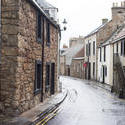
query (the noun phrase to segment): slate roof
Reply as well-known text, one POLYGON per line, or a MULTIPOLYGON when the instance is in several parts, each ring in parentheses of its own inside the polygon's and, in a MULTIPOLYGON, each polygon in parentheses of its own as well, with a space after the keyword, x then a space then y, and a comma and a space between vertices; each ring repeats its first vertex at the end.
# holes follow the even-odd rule
POLYGON ((84 46, 83 48, 79 50, 73 58, 73 59, 77 58, 84 57, 84 46))
POLYGON ((114 32, 112 34, 105 42, 100 45, 101 46, 105 46, 109 44, 115 42, 113 41, 117 41, 115 40, 121 37, 125 36, 125 24, 124 24, 121 26, 114 32))
POLYGON ((52 8, 57 8, 55 7, 49 3, 45 0, 36 0, 40 5, 42 7, 45 9, 52 8))
POLYGON ((80 50, 83 48, 83 44, 79 44, 74 47, 67 49, 68 50, 64 53, 62 54, 66 56, 66 65, 71 65, 71 63, 73 58, 79 51, 80 50))
POLYGON ((55 28, 61 28, 59 26, 55 21, 51 20, 51 18, 47 15, 43 9, 38 3, 38 2, 35 1, 37 0, 29 0, 30 3, 42 12, 43 15, 55 26, 57 27, 55 28))
POLYGON ((107 24, 111 21, 111 20, 101 25, 97 28, 91 32, 87 35, 84 37, 86 38, 96 33, 107 24))
POLYGON ((118 33, 114 40, 114 42, 121 39, 125 38, 125 24, 119 33, 118 33))

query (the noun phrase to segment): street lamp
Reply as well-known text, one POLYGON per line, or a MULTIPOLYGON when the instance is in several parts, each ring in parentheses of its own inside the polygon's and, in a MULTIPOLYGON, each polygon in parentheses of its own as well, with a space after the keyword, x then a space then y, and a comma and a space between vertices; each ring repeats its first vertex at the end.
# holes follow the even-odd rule
POLYGON ((62 30, 61 28, 61 31, 66 31, 67 27, 66 26, 67 22, 65 18, 62 23, 63 23, 64 26, 62 30))
MULTIPOLYGON (((64 29, 60 29, 60 33, 59 46, 58 45, 59 49, 58 52, 59 52, 58 56, 59 60, 58 65, 59 63, 58 72, 58 77, 59 79, 60 71, 60 53, 61 55, 60 50, 60 45, 61 37, 61 33, 62 31, 66 31, 67 27, 66 26, 67 22, 65 18, 62 23, 64 25, 63 28, 64 29)), ((62 84, 60 83, 60 79, 59 81, 59 85, 60 93, 62 90, 62 84)))

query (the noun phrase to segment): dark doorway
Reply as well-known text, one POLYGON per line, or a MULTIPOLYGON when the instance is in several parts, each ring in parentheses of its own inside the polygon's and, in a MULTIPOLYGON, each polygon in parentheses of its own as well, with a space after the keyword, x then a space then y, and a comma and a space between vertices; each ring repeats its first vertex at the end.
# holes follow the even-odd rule
POLYGON ((70 76, 70 68, 68 66, 68 76, 70 76))
POLYGON ((102 66, 103 72, 103 81, 101 82, 105 83, 105 68, 106 67, 102 66))
POLYGON ((92 79, 91 78, 91 63, 89 63, 88 68, 88 80, 92 79))
POLYGON ((51 63, 51 94, 54 94, 55 92, 55 63, 51 63))

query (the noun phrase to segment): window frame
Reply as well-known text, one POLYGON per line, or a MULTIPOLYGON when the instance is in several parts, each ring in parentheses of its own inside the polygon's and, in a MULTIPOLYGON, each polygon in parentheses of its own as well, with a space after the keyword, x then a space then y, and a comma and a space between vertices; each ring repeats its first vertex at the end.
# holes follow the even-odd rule
POLYGON ((95 49, 96 51, 95 46, 95 41, 93 41, 93 55, 95 55, 95 49))
POLYGON ((42 43, 43 41, 43 35, 44 21, 43 16, 40 11, 37 11, 37 41, 38 43, 42 43), (40 33, 39 34, 39 32, 40 32, 40 33))
POLYGON ((106 46, 104 46, 104 63, 106 60, 106 46))
POLYGON ((51 84, 50 86, 50 84, 51 80, 50 82, 51 78, 51 62, 47 62, 46 64, 46 77, 45 88, 45 92, 48 92, 50 89, 51 84), (47 69, 48 67, 47 66, 49 66, 49 70, 47 69))
POLYGON ((102 48, 100 46, 100 63, 102 60, 102 48))
POLYGON ((50 46, 51 42, 50 37, 51 36, 50 33, 50 23, 47 19, 46 21, 46 45, 49 46, 50 46))
POLYGON ((35 95, 39 94, 42 88, 41 84, 42 86, 42 61, 40 60, 36 60, 35 63, 35 76, 34 89, 34 95, 35 95), (41 76, 38 76, 38 70, 40 70, 40 74, 39 75, 41 76), (38 65, 40 65, 40 69, 38 69, 38 65), (40 81, 39 84, 39 88, 38 85, 38 81, 40 81), (39 79, 38 80, 38 78, 39 78, 39 79))

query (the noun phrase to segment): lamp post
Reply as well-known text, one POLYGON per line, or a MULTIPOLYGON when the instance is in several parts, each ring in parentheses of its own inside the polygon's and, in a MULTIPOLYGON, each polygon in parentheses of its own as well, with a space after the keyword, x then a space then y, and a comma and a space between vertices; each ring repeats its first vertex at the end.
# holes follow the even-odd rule
MULTIPOLYGON (((61 53, 60 48, 61 34, 62 31, 66 31, 67 29, 66 25, 67 23, 66 19, 64 19, 62 23, 63 24, 63 28, 61 29, 60 30, 60 37, 58 47, 58 54, 59 52, 58 57, 58 80, 60 76, 60 55, 61 53)), ((59 90, 61 93, 62 89, 62 84, 59 79, 59 90)))

